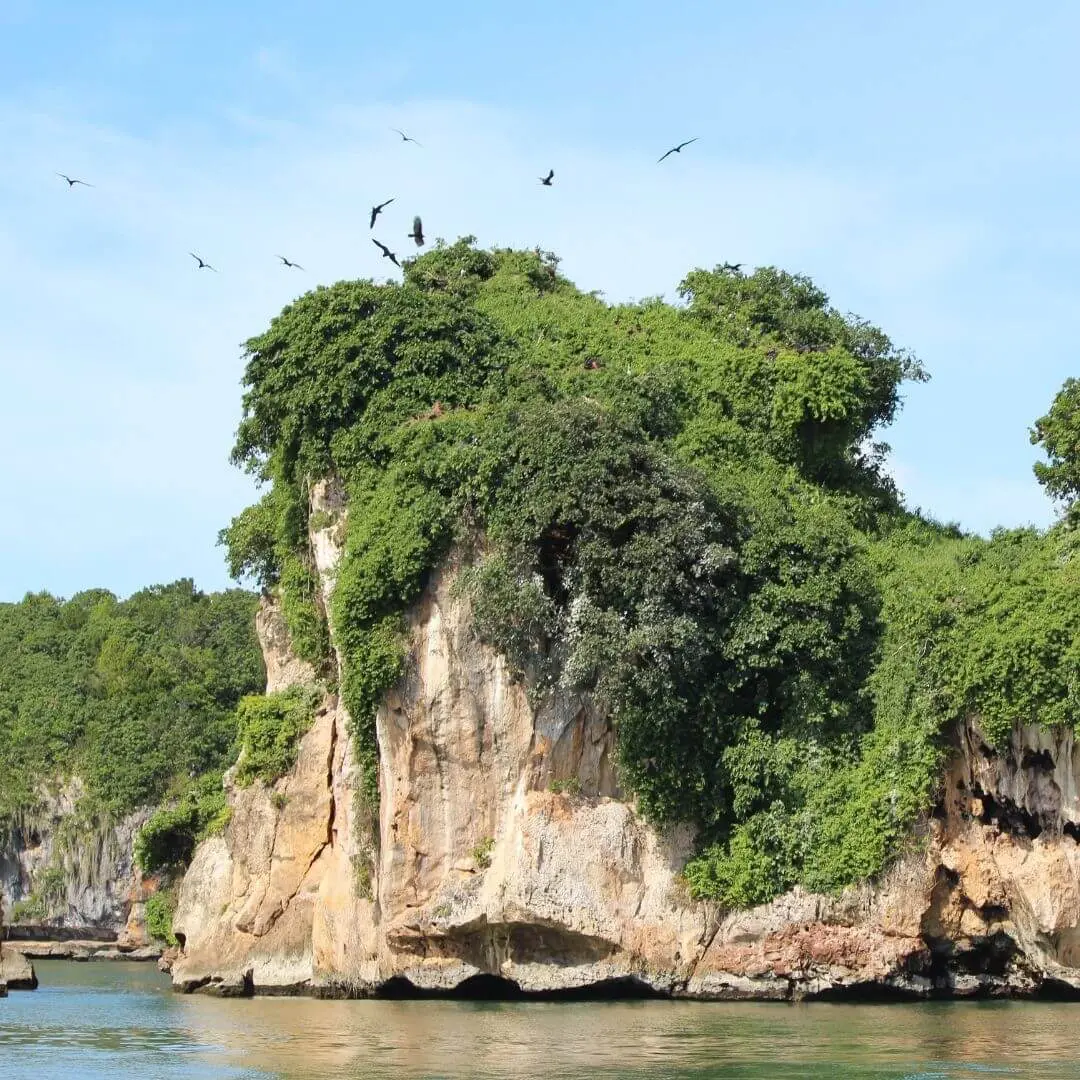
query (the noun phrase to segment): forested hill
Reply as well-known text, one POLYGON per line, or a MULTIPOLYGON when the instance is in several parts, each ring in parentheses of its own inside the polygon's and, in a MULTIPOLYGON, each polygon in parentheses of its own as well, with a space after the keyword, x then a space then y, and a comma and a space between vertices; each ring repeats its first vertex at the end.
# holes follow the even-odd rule
MULTIPOLYGON (((1051 531, 1007 530, 981 540, 907 512, 883 467, 881 436, 900 406, 903 383, 925 378, 921 365, 872 324, 841 314, 810 280, 771 268, 692 270, 680 286, 681 301, 611 305, 565 280, 546 251, 478 250, 467 239, 406 262, 404 284, 344 281, 302 296, 250 342, 234 461, 265 481, 265 495, 223 531, 232 572, 277 594, 296 649, 341 693, 352 717, 359 807, 378 804, 375 707, 405 668, 404 614, 452 548, 465 562, 457 586, 470 596, 476 632, 506 656, 536 702, 557 687, 593 694, 616 720, 620 779, 652 822, 694 824, 700 849, 685 871, 691 892, 737 906, 762 901, 796 884, 832 890, 880 871, 932 806, 952 725, 975 713, 991 740, 1004 741, 1014 721, 1073 725, 1080 714, 1080 583, 1073 504, 1080 487, 1080 394, 1070 381, 1032 432, 1048 456, 1037 475, 1067 512, 1051 531), (350 502, 329 622, 319 602, 309 538, 309 492, 312 481, 335 475, 350 502)), ((140 840, 142 866, 181 865, 224 808, 220 777, 244 741, 250 783, 286 770, 309 711, 293 700, 240 699, 265 685, 253 624, 256 596, 240 590, 205 596, 185 580, 119 600, 102 590, 0 605, 0 827, 32 808, 45 783, 77 775, 85 788, 82 810, 99 820, 162 801, 179 808, 159 814, 140 840)))
MULTIPOLYGON (((335 677, 307 537, 308 485, 334 474, 347 488, 350 508, 331 615, 366 801, 377 801, 374 712, 381 694, 404 670, 403 613, 453 546, 467 556, 460 584, 471 595, 477 632, 506 655, 535 698, 558 686, 593 693, 616 718, 621 779, 652 821, 694 823, 701 849, 685 873, 694 893, 739 905, 763 900, 797 883, 830 890, 879 871, 932 803, 950 726, 967 713, 979 714, 990 737, 1001 741, 1014 721, 1074 722, 1080 591, 1068 522, 1045 534, 1020 529, 980 540, 907 513, 882 466, 884 448, 876 441, 897 412, 903 382, 925 378, 920 364, 872 324, 841 314, 811 281, 770 268, 693 270, 680 285, 681 303, 607 304, 561 277, 556 257, 542 251, 480 251, 466 239, 406 263, 404 284, 344 282, 306 294, 249 343, 244 408, 233 459, 271 485, 225 532, 233 571, 278 592, 297 648, 335 677)), ((1052 457, 1044 481, 1054 495, 1070 499, 1071 409, 1066 392, 1035 433, 1052 457)))
POLYGON ((265 676, 253 625, 257 596, 240 589, 204 595, 186 579, 140 591, 123 602, 105 590, 84 591, 65 601, 44 593, 30 594, 22 602, 0 604, 0 830, 34 808, 43 787, 74 776, 81 779, 85 792, 81 809, 90 818, 115 817, 142 805, 152 804, 188 785, 193 776, 221 771, 236 758, 234 709, 242 695, 262 690, 265 676))

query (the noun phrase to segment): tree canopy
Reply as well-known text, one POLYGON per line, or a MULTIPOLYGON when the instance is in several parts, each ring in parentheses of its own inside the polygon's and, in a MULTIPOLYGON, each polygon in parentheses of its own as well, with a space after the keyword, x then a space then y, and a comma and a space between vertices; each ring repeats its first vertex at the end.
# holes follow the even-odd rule
POLYGON ((235 708, 242 695, 262 688, 265 676, 253 624, 256 596, 238 589, 212 595, 199 592, 189 578, 145 589, 122 601, 104 590, 84 591, 65 601, 47 593, 29 594, 22 602, 0 606, 0 821, 35 805, 42 782, 78 774, 93 807, 104 813, 121 813, 160 800, 173 784, 228 765, 236 752, 235 708))
POLYGON ((1040 445, 1048 456, 1048 462, 1036 462, 1034 468, 1037 478, 1051 497, 1065 506, 1067 520, 1074 525, 1080 518, 1080 507, 1077 503, 1080 492, 1080 380, 1069 378, 1055 398, 1048 413, 1036 421, 1031 433, 1031 443, 1040 445))

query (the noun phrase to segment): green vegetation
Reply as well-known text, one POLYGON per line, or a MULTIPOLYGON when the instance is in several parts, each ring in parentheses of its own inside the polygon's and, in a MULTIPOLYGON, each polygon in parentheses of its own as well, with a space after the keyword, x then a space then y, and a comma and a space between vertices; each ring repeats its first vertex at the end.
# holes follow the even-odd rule
POLYGON ((37 803, 42 782, 75 774, 85 784, 84 817, 116 816, 166 798, 190 782, 189 778, 226 767, 236 754, 234 709, 242 696, 258 688, 265 678, 253 624, 256 596, 239 590, 209 595, 197 591, 189 579, 142 590, 123 602, 104 590, 86 591, 65 602, 46 593, 29 595, 20 603, 0 604, 0 828, 24 819, 37 803))
MULTIPOLYGON (((535 701, 559 687, 592 695, 617 721, 619 774, 652 821, 694 823, 701 850, 685 871, 692 892, 738 906, 764 900, 796 883, 833 890, 881 870, 931 805, 948 724, 970 712, 980 714, 989 738, 1000 739, 1015 718, 1052 723, 1075 715, 1076 661, 1071 537, 1063 531, 970 538, 907 514, 881 466, 887 447, 875 440, 897 412, 903 382, 926 378, 919 364, 873 325, 839 313, 808 279, 765 267, 753 274, 694 269, 680 286, 681 306, 654 300, 611 307, 565 282, 548 252, 478 251, 466 239, 408 262, 403 286, 347 281, 315 290, 285 309, 247 348, 246 389, 234 460, 269 485, 265 497, 223 531, 232 570, 280 593, 293 637, 317 663, 328 662, 328 639, 306 536, 310 484, 331 475, 344 486, 350 506, 331 614, 358 765, 358 817, 373 814, 377 798, 375 711, 381 696, 405 672, 404 615, 454 546, 463 566, 456 585, 471 600, 477 634, 502 652, 535 701)), ((1076 493, 1070 407, 1058 406, 1038 425, 1059 499, 1076 493)))
POLYGON ((196 846, 203 838, 219 834, 228 822, 230 813, 222 785, 222 775, 216 771, 206 774, 190 785, 183 795, 156 811, 137 834, 134 846, 134 855, 137 866, 146 874, 161 874, 168 878, 182 871, 189 863, 196 846))
POLYGON ((370 854, 366 852, 354 853, 350 858, 353 874, 353 893, 356 898, 371 901, 373 897, 372 885, 373 879, 373 866, 370 854))
POLYGON ((1080 492, 1080 380, 1069 378, 1056 396, 1049 412, 1035 423, 1030 433, 1032 443, 1041 445, 1049 459, 1047 463, 1037 462, 1034 467, 1037 478, 1052 498, 1064 504, 1069 522, 1074 525, 1080 521, 1080 507, 1077 502, 1080 492))
POLYGON ((549 792, 556 794, 565 794, 571 796, 578 796, 581 792, 581 787, 580 780, 576 777, 571 777, 564 780, 553 780, 549 783, 548 788, 549 792))
POLYGON ((49 916, 50 912, 48 906, 41 897, 31 893, 28 897, 13 904, 11 911, 11 923, 27 923, 34 924, 44 922, 49 916))
POLYGON ((178 943, 172 931, 172 922, 176 904, 176 897, 172 891, 157 892, 147 900, 145 906, 145 918, 147 932, 152 938, 174 947, 178 943))
POLYGON ((313 721, 315 708, 322 695, 317 688, 290 687, 286 690, 271 694, 247 696, 241 700, 237 712, 237 722, 241 753, 235 778, 241 786, 249 786, 256 778, 269 785, 288 772, 295 763, 298 743, 313 721))
POLYGON ((479 842, 472 850, 472 857, 477 866, 482 869, 486 869, 491 866, 492 854, 495 844, 494 838, 490 837, 486 837, 479 842))

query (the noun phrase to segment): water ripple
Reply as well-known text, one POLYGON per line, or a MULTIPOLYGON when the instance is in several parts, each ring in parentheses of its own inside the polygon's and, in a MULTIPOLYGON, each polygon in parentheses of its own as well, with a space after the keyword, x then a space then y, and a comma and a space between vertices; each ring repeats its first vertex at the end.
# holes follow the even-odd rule
POLYGON ((405 1080, 561 1080, 588 1075, 599 1080, 639 1077, 660 1080, 815 1080, 964 1080, 991 1075, 1050 1080, 1080 1076, 1072 1035, 1075 1007, 1067 1004, 975 1002, 895 1006, 720 1004, 676 1002, 508 1003, 433 1001, 311 1001, 304 999, 223 1000, 172 995, 167 980, 147 966, 128 964, 76 965, 54 962, 40 964, 41 990, 0 1000, 0 1056, 6 1075, 34 1076, 36 1080, 86 1080, 125 1075, 177 1080, 210 1077, 232 1080, 367 1078, 405 1080))

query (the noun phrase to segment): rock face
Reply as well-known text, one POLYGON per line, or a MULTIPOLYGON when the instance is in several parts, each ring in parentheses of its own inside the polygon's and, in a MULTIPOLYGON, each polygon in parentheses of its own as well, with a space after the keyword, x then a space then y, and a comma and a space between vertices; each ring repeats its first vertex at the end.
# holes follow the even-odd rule
POLYGON ((511 680, 500 657, 472 639, 466 609, 450 595, 449 575, 435 584, 414 615, 414 670, 380 710, 381 802, 376 853, 356 826, 347 719, 337 699, 329 698, 302 742, 296 768, 271 791, 259 786, 229 792, 234 814, 225 835, 200 846, 183 884, 173 928, 184 947, 172 970, 177 987, 223 993, 309 991, 333 994, 369 992, 397 980, 422 990, 452 990, 478 975, 509 979, 527 991, 550 991, 629 979, 664 992, 685 980, 709 933, 705 908, 688 904, 676 877, 692 847, 686 830, 659 837, 619 797, 611 760, 613 732, 587 701, 567 697, 535 715, 521 686, 511 680), (549 785, 573 778, 578 794, 554 793, 549 785))
POLYGON ((3 904, 0 902, 0 998, 5 997, 9 989, 16 990, 31 990, 37 988, 38 982, 32 964, 27 958, 4 943, 4 930, 3 921, 4 911, 3 904))
MULTIPOLYGON (((833 997, 847 994, 911 996, 1080 992, 1080 762, 1071 734, 1018 726, 1005 753, 990 751, 974 719, 959 729, 938 809, 913 840, 911 852, 882 879, 834 898, 795 891, 759 908, 725 915, 688 897, 679 874, 694 844, 686 829, 660 834, 641 819, 617 787, 611 723, 587 696, 558 695, 536 710, 499 655, 475 640, 467 605, 452 589, 453 566, 446 567, 410 614, 411 651, 407 674, 378 710, 380 807, 374 827, 355 793, 348 718, 336 696, 328 695, 300 746, 296 768, 272 787, 229 788, 233 817, 224 835, 201 844, 183 883, 173 927, 182 946, 171 967, 176 988, 224 994, 295 993, 644 992, 719 999, 833 997)), ((332 484, 314 489, 311 508, 325 524, 311 539, 326 598, 333 585, 344 500, 332 484)), ((265 600, 258 621, 272 691, 314 674, 289 654, 287 633, 273 604, 265 600)))
POLYGON ((834 898, 792 893, 758 909, 729 916, 722 923, 686 987, 690 996, 725 998, 827 996, 889 993, 904 996, 997 996, 1042 993, 1080 996, 1080 800, 1077 787, 1080 761, 1072 732, 1016 725, 1008 747, 1000 754, 989 747, 975 719, 970 719, 954 733, 954 748, 938 805, 914 851, 880 881, 834 898))
POLYGON ((32 990, 37 988, 38 982, 34 969, 29 959, 19 952, 12 949, 10 945, 0 945, 0 984, 6 985, 7 990, 32 990))
POLYGON ((43 939, 86 938, 115 941, 134 946, 146 944, 142 904, 154 890, 154 881, 143 881, 132 861, 133 839, 149 815, 149 810, 139 811, 103 828, 79 821, 76 815, 82 788, 76 777, 55 790, 43 791, 36 813, 24 816, 0 845, 0 903, 7 914, 9 937, 43 939), (33 901, 40 893, 42 880, 60 873, 59 885, 52 885, 44 914, 33 901))

